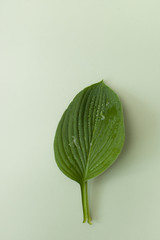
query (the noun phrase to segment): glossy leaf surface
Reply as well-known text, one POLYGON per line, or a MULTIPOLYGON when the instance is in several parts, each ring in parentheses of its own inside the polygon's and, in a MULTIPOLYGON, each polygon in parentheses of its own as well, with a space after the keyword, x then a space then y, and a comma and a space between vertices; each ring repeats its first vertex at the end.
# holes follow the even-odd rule
MULTIPOLYGON (((101 81, 84 89, 78 94, 77 94, 64 113, 58 125, 56 132, 54 143, 55 158, 58 166, 63 173, 70 178, 76 181, 81 185, 82 195, 82 203, 84 195, 87 195, 86 184, 88 179, 94 178, 106 170, 117 158, 123 146, 124 140, 124 126, 122 106, 118 97, 112 90, 101 81)), ((83 217, 87 219, 87 216, 83 217)))

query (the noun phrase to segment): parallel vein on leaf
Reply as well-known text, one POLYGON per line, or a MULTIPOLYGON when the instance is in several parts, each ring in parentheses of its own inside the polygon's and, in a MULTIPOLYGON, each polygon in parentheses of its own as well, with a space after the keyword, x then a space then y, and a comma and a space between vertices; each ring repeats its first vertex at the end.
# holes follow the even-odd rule
POLYGON ((74 166, 75 169, 72 170, 77 172, 76 173, 79 177, 80 179, 81 177, 81 168, 80 170, 78 163, 77 165, 77 161, 76 161, 69 145, 68 132, 68 111, 66 111, 63 123, 62 128, 61 134, 63 135, 62 138, 62 142, 64 149, 65 152, 67 157, 66 157, 65 161, 67 161, 74 166))
POLYGON ((91 142, 93 130, 92 121, 92 111, 93 111, 96 98, 96 96, 92 94, 93 95, 92 98, 88 112, 88 125, 89 139, 89 143, 91 147, 91 142))
POLYGON ((89 149, 90 148, 89 135, 90 134, 89 131, 88 120, 88 116, 89 106, 91 102, 91 96, 92 90, 91 88, 89 92, 88 90, 88 96, 87 100, 85 104, 84 111, 83 121, 84 131, 84 140, 86 148, 87 155, 88 155, 89 149))
POLYGON ((79 158, 81 162, 82 170, 84 173, 85 163, 85 158, 81 144, 79 135, 78 122, 78 117, 80 105, 83 98, 83 94, 81 94, 81 97, 80 95, 78 99, 77 97, 77 101, 72 111, 73 111, 73 114, 75 117, 73 121, 73 136, 75 137, 75 141, 74 144, 75 144, 77 148, 77 152, 79 153, 79 158))
MULTIPOLYGON (((106 151, 106 144, 108 145, 110 140, 113 137, 111 133, 112 133, 113 129, 113 124, 114 123, 110 122, 107 124, 106 125, 105 130, 102 126, 101 124, 101 127, 96 138, 93 139, 94 142, 93 147, 96 143, 97 138, 98 138, 100 142, 100 139, 102 138, 104 139, 103 143, 99 149, 99 150, 98 152, 96 148, 94 148, 90 156, 91 161, 92 160, 90 164, 90 168, 93 163, 94 165, 94 159, 98 159, 96 158, 100 151, 101 152, 102 152, 104 148, 106 151), (109 137, 109 138, 107 137, 108 135, 109 137), (101 138, 100 137, 101 135, 101 138)), ((108 122, 108 119, 107 120, 108 122)))
POLYGON ((72 154, 72 156, 79 169, 81 177, 83 176, 83 171, 81 163, 79 160, 80 160, 77 152, 77 149, 74 144, 73 139, 73 135, 74 137, 73 133, 72 128, 73 130, 73 124, 74 120, 72 123, 72 114, 68 114, 68 113, 67 111, 68 118, 69 116, 68 121, 66 121, 68 126, 67 127, 67 131, 68 135, 67 133, 68 140, 67 142, 71 143, 70 148, 70 150, 72 154))
POLYGON ((60 157, 58 163, 63 171, 67 173, 67 174, 71 176, 72 179, 76 179, 79 180, 79 173, 77 171, 77 167, 68 160, 68 157, 65 151, 65 149, 63 143, 62 130, 62 126, 64 118, 61 121, 60 125, 59 125, 56 138, 57 138, 57 142, 56 146, 58 153, 60 157), (76 171, 77 176, 75 176, 75 175, 70 168, 70 166, 73 166, 74 168, 75 173, 76 171), (61 163, 62 161, 62 165, 61 163), (65 169, 64 167, 65 165, 65 169))
POLYGON ((78 127, 79 135, 80 145, 83 150, 83 151, 85 162, 86 163, 87 150, 86 147, 85 142, 84 127, 83 116, 84 118, 84 111, 86 100, 88 96, 88 91, 87 93, 88 88, 87 90, 86 88, 85 93, 79 107, 78 122, 78 127))

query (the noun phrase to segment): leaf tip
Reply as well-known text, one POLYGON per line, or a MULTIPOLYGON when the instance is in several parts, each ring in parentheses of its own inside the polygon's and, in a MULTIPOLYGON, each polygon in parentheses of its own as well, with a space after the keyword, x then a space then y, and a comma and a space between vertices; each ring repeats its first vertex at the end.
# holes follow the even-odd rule
POLYGON ((98 83, 104 85, 105 85, 104 79, 103 79, 98 83))

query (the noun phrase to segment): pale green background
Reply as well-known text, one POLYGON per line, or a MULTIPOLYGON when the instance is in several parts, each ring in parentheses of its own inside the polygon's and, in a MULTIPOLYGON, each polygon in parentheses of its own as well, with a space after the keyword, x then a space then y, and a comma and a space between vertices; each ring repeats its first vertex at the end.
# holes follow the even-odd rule
POLYGON ((114 240, 160 240, 160 234, 160 101, 160 0, 42 0, 0 0, 0 145, 0 240, 57 240, 80 239, 95 240, 103 239, 114 240), (54 134, 59 120, 63 112, 73 98, 81 89, 102 79, 119 94, 124 108, 126 131, 126 140, 123 152, 115 164, 106 172, 89 183, 89 196, 93 225, 82 224, 82 214, 80 190, 79 185, 70 180, 60 172, 55 162, 52 147, 54 134))

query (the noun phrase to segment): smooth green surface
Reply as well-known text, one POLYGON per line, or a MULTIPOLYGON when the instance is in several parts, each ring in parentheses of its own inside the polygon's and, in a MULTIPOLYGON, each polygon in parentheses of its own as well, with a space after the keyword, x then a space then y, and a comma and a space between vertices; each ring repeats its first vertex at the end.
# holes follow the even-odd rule
POLYGON ((160 146, 160 113, 159 109, 160 97, 160 13, 160 0, 81 0, 31 0, 0 0, 0 147, 0 240, 64 240, 68 239, 85 240, 97 240, 101 239, 114 240, 160 240, 160 235, 160 146), (76 182, 72 181, 60 172, 56 164, 53 160, 53 139, 58 122, 64 111, 80 89, 102 80, 117 93, 122 102, 124 113, 126 136, 124 147, 117 161, 103 174, 89 181, 88 185, 91 216, 94 220, 92 226, 80 222, 82 217, 80 188, 76 182))
POLYGON ((115 92, 107 86, 105 84, 103 80, 86 88, 77 94, 62 116, 57 128, 54 141, 54 147, 55 159, 59 168, 66 176, 79 183, 81 187, 83 211, 84 218, 83 222, 88 221, 91 225, 91 218, 89 212, 87 181, 92 178, 94 178, 102 173, 111 166, 121 152, 124 142, 124 124, 122 107, 119 99, 115 92))

